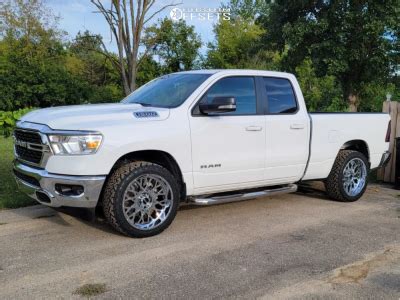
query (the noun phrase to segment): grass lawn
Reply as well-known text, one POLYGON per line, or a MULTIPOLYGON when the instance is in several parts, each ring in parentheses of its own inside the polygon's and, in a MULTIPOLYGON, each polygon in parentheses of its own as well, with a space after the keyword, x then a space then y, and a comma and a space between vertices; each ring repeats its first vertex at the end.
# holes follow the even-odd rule
POLYGON ((13 142, 12 138, 4 138, 0 135, 0 209, 7 208, 15 208, 19 207, 26 206, 37 203, 37 202, 18 191, 17 186, 12 173, 13 147, 13 142))

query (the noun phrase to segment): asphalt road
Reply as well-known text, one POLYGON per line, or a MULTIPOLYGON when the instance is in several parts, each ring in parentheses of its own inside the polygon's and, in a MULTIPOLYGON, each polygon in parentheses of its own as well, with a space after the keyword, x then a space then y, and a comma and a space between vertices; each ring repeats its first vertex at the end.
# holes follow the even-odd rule
POLYGON ((93 223, 41 206, 35 206, 21 209, 0 211, 0 299, 78 298, 98 292, 96 297, 105 299, 124 298, 202 298, 330 299, 352 298, 365 299, 400 299, 400 192, 380 186, 370 186, 366 195, 356 203, 340 203, 327 200, 321 192, 307 189, 306 193, 277 196, 210 207, 182 207, 170 228, 160 235, 145 239, 130 239, 117 234, 100 221, 93 223))

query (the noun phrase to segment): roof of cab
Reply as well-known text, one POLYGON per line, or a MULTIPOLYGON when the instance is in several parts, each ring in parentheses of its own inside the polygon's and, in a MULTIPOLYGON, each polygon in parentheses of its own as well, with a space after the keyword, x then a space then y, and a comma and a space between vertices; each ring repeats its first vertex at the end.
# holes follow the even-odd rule
POLYGON ((195 70, 178 72, 176 73, 197 74, 209 74, 224 73, 228 73, 230 74, 235 73, 239 75, 268 76, 273 76, 286 77, 289 75, 293 75, 294 74, 283 72, 272 71, 264 70, 240 69, 202 69, 200 70, 195 70))
POLYGON ((184 74, 214 74, 222 70, 210 69, 201 69, 199 70, 195 70, 185 71, 177 72, 175 73, 184 74))

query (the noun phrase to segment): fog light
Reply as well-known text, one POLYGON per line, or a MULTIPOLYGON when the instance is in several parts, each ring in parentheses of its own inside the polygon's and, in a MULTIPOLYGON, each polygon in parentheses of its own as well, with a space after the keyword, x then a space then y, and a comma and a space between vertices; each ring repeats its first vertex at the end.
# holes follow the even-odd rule
POLYGON ((48 203, 52 202, 51 201, 48 195, 45 193, 38 191, 37 190, 36 195, 37 199, 41 202, 48 203))
POLYGON ((56 192, 61 195, 66 196, 79 196, 83 194, 84 192, 84 187, 80 185, 76 185, 60 184, 56 184, 55 187, 56 192))

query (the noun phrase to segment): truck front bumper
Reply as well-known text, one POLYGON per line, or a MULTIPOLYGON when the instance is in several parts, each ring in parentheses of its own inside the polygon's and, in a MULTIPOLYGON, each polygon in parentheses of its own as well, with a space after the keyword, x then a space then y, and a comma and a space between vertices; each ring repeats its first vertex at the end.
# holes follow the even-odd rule
POLYGON ((29 196, 45 206, 58 207, 64 206, 69 207, 76 207, 93 208, 97 205, 106 176, 75 176, 51 174, 45 170, 32 167, 15 160, 13 169, 15 178, 20 189, 29 196))

